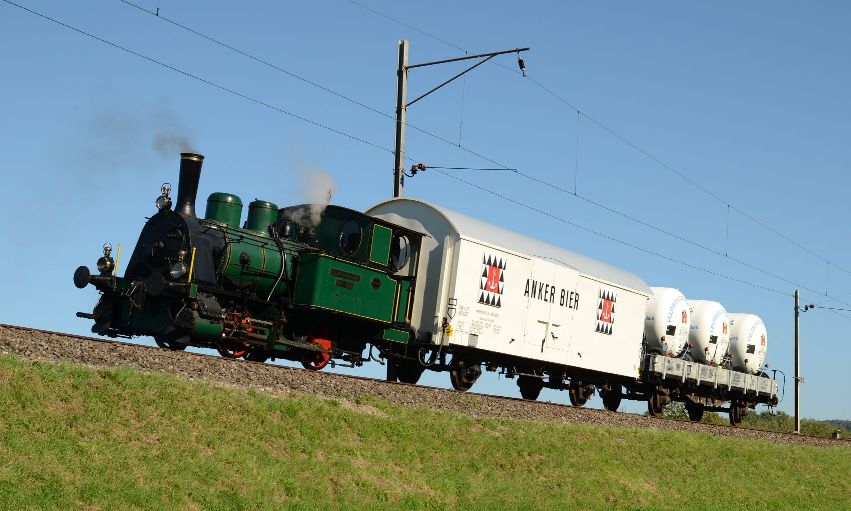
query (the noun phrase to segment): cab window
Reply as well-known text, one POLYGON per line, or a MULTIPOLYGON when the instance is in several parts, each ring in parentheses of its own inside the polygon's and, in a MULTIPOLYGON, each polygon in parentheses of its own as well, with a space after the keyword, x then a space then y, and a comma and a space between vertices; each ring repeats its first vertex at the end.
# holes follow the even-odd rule
POLYGON ((411 252, 410 243, 406 235, 399 233, 394 236, 394 237, 391 243, 391 250, 390 257, 391 270, 395 272, 405 267, 410 258, 411 252))
POLYGON ((342 254, 348 256, 353 256, 360 246, 362 237, 360 224, 353 220, 349 220, 343 224, 339 236, 339 247, 342 254))

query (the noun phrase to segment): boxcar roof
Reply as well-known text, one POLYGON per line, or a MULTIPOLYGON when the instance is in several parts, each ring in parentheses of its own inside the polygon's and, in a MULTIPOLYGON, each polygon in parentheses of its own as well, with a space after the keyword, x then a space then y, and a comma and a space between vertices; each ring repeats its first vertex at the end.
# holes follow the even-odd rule
MULTIPOLYGON (((409 198, 396 198, 376 204, 367 210, 367 214, 376 215, 389 214, 405 219, 415 220, 422 225, 422 229, 440 242, 447 233, 434 231, 442 228, 431 218, 436 214, 441 217, 457 236, 481 241, 532 257, 544 259, 556 264, 572 268, 584 274, 650 295, 652 293, 646 283, 636 275, 627 271, 580 254, 444 207, 435 205, 422 200, 409 198)), ((391 217, 386 220, 395 221, 391 217)))

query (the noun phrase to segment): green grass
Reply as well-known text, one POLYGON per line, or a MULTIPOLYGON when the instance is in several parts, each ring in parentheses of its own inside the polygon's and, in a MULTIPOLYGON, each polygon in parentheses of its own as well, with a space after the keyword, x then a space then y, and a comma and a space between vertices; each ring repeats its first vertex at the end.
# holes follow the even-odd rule
POLYGON ((783 446, 760 441, 717 438, 702 434, 615 429, 506 420, 476 419, 457 414, 392 406, 382 402, 340 403, 308 396, 280 397, 196 383, 170 376, 145 374, 129 369, 89 369, 76 366, 32 363, 0 356, 0 509, 643 509, 795 509, 848 509, 851 505, 851 449, 844 447, 783 446))

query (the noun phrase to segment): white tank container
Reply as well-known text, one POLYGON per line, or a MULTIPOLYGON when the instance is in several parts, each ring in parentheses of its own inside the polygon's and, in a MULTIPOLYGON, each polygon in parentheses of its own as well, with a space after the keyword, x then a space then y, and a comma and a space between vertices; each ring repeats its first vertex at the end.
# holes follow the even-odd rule
POLYGON ((684 296, 678 289, 665 287, 650 287, 652 293, 647 302, 645 317, 645 337, 648 351, 674 357, 681 355, 686 347, 689 339, 691 316, 689 309, 689 303, 684 296))
POLYGON ((728 350, 730 337, 728 313, 719 302, 700 300, 689 300, 691 307, 691 319, 689 341, 691 345, 691 354, 694 360, 700 362, 712 365, 720 365, 728 350))
POLYGON ((730 322, 730 349, 733 369, 754 374, 759 374, 767 353, 767 332, 762 319, 755 315, 743 313, 730 313, 728 317, 730 322))

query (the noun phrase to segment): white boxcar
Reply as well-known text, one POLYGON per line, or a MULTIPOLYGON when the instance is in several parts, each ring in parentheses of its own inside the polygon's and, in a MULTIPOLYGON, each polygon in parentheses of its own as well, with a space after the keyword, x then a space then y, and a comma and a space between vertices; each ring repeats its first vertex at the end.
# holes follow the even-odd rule
POLYGON ((730 350, 733 369, 748 372, 754 374, 759 374, 767 353, 767 331, 762 319, 755 315, 742 313, 729 313, 730 331, 730 350))
POLYGON ((690 305, 684 296, 678 289, 665 287, 651 287, 652 294, 648 300, 645 321, 645 334, 648 350, 670 356, 676 357, 682 354, 685 349, 689 339, 690 325, 690 305))
POLYGON ((638 377, 640 366, 646 302, 651 290, 640 278, 628 272, 533 238, 497 226, 478 219, 415 199, 399 198, 376 204, 365 213, 427 234, 421 248, 412 324, 421 333, 430 331, 434 343, 471 348, 538 361, 628 377, 638 377))

